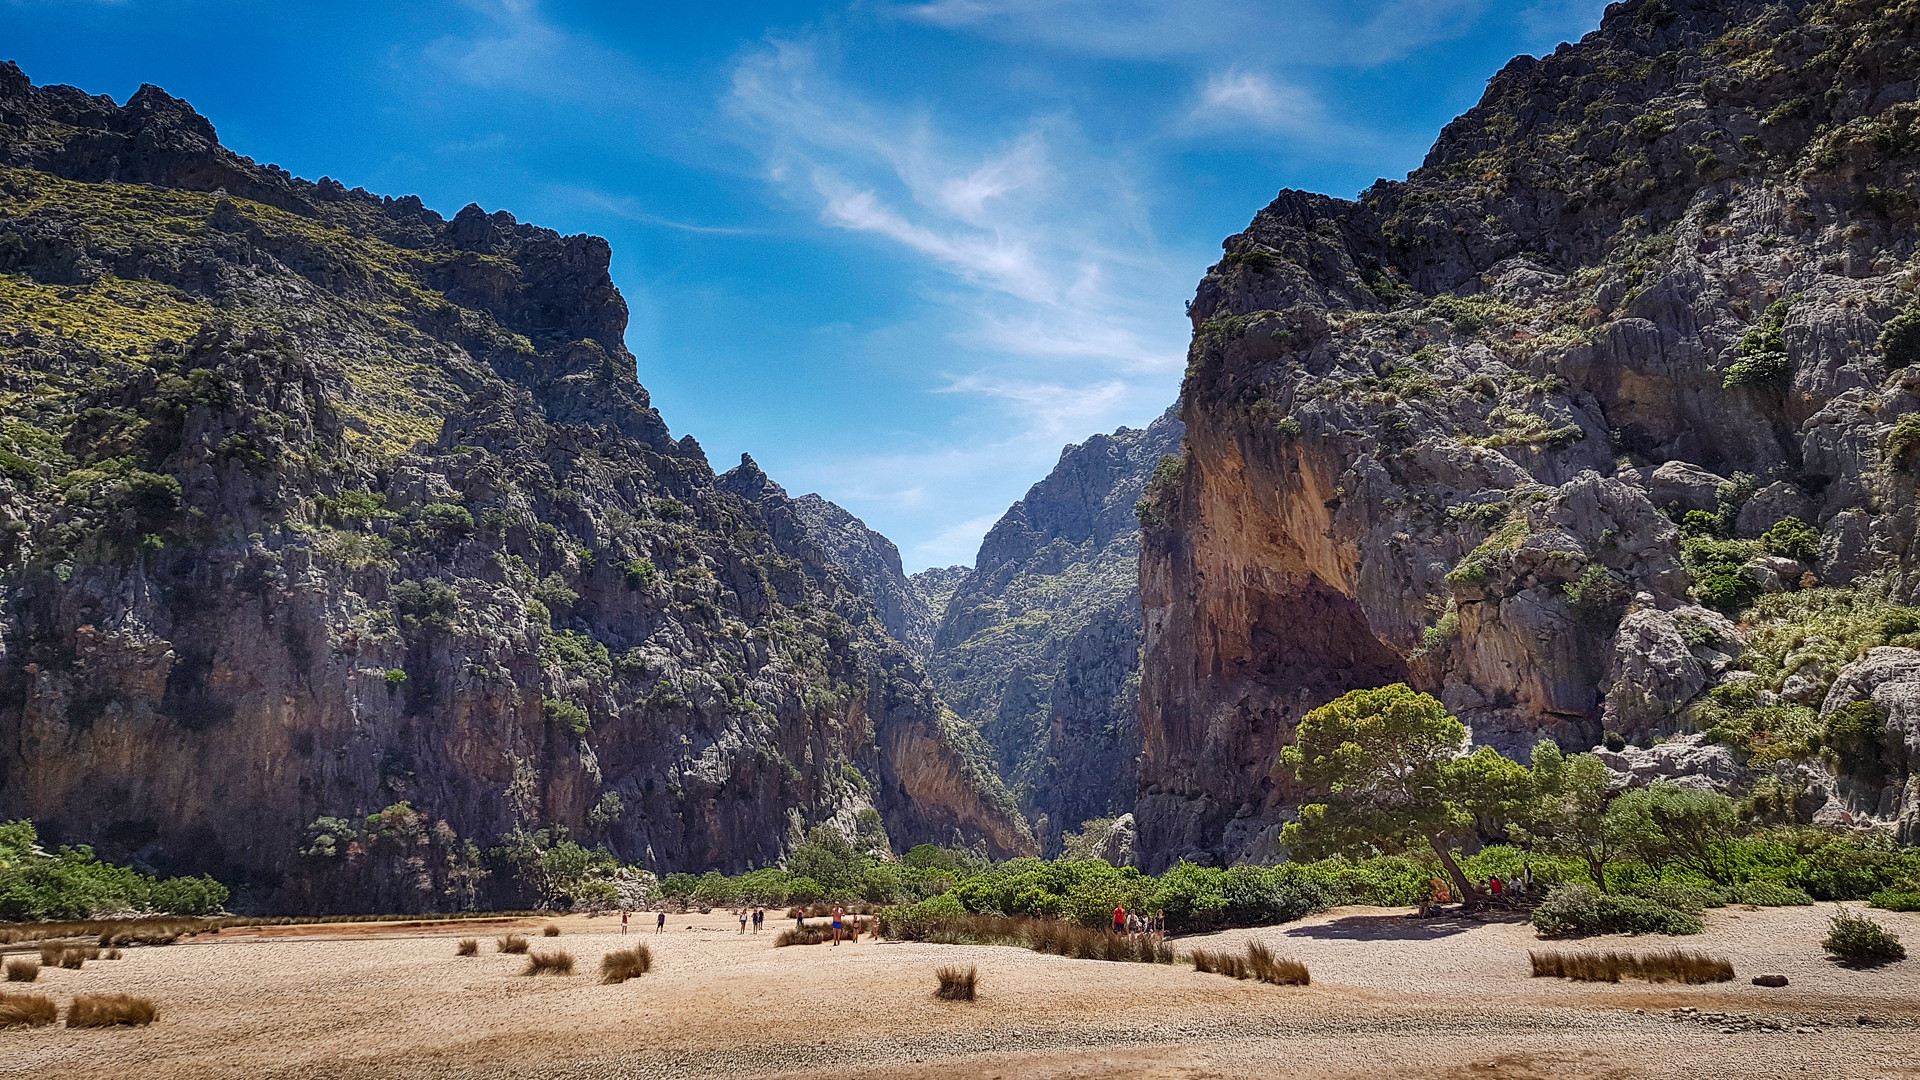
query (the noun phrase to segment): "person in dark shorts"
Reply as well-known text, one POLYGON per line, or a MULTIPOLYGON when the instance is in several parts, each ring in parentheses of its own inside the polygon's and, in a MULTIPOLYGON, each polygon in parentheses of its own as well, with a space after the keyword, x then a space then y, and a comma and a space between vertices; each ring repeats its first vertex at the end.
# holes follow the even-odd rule
POLYGON ((663 909, 657 914, 656 929, 657 934, 663 932, 666 915, 663 909))

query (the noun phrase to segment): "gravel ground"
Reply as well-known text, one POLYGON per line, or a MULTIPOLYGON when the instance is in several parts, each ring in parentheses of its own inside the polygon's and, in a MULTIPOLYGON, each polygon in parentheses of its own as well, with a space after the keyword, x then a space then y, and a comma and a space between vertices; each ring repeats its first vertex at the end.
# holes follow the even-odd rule
MULTIPOLYGON (((1920 1077, 1920 959, 1860 972, 1830 964, 1818 948, 1832 904, 1812 908, 1714 911, 1699 938, 1597 938, 1573 945, 1538 942, 1523 922, 1406 919, 1387 909, 1343 908, 1296 924, 1180 939, 1177 947, 1237 948, 1254 939, 1310 965, 1313 986, 1282 988, 1195 973, 1190 968, 1075 961, 1008 948, 882 942, 774 949, 770 940, 785 920, 743 937, 726 914, 670 916, 666 934, 632 933, 655 950, 654 972, 617 987, 597 983, 600 955, 624 944, 612 919, 566 918, 560 938, 539 938, 537 920, 511 925, 532 936, 535 949, 565 947, 577 960, 573 977, 522 977, 523 958, 495 953, 491 937, 508 926, 354 924, 233 931, 87 964, 81 971, 46 969, 34 988, 64 1004, 73 992, 129 992, 156 1000, 162 1016, 150 1029, 13 1029, 0 1036, 0 1075, 54 1078, 443 1078, 914 1077, 1329 1077, 1386 1075, 1544 1077, 1920 1077), (1737 981, 1709 987, 1581 984, 1528 977, 1530 947, 1659 949, 1677 945, 1731 958, 1737 981), (980 1000, 958 1004, 933 998, 933 969, 955 961, 980 968, 980 1000), (1761 971, 1787 974, 1791 986, 1771 991, 1747 982, 1761 971), (454 956, 458 937, 486 934, 479 957, 454 956)), ((1873 913, 1920 951, 1920 914, 1873 913)))

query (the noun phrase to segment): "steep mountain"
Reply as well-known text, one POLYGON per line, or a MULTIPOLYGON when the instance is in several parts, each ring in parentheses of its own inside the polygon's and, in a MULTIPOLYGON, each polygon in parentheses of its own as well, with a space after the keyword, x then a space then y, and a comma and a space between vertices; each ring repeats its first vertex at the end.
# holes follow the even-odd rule
POLYGON ((874 809, 896 844, 960 838, 1001 854, 1030 850, 1028 831, 968 730, 939 706, 922 671, 827 551, 838 541, 749 462, 718 479, 692 437, 673 439, 638 382, 604 240, 555 234, 470 205, 449 222, 419 203, 296 178, 223 149, 207 119, 152 86, 119 105, 0 68, 0 684, 0 816, 33 816, 50 842, 95 842, 105 854, 172 871, 210 870, 255 908, 427 909, 490 889, 489 903, 525 902, 512 873, 480 852, 499 843, 529 862, 564 835, 660 871, 769 865, 815 824, 870 831, 874 809))
POLYGON ((850 575, 862 593, 868 598, 886 631, 923 661, 928 655, 941 610, 933 607, 925 593, 908 580, 896 545, 843 508, 813 493, 794 500, 794 510, 835 564, 850 575))
POLYGON ((1405 680, 1439 694, 1481 741, 1517 753, 1541 737, 1586 749, 1610 730, 1639 743, 1706 721, 1795 806, 1824 820, 1878 821, 1920 835, 1920 717, 1892 689, 1839 673, 1916 644, 1915 447, 1920 445, 1920 267, 1914 263, 1920 163, 1920 5, 1859 0, 1632 0, 1609 7, 1600 30, 1543 58, 1515 58, 1405 182, 1380 182, 1356 201, 1285 191, 1226 245, 1190 305, 1194 335, 1182 399, 1187 455, 1157 474, 1143 511, 1146 632, 1139 840, 1141 864, 1279 856, 1277 831, 1301 795, 1276 760, 1302 712, 1349 688, 1405 680))
POLYGON ((1058 849, 1060 833, 1089 819, 1128 812, 1135 799, 1140 617, 1138 585, 1139 529, 1133 508, 1157 462, 1180 447, 1181 423, 1170 411, 1143 430, 1124 428, 1066 448, 1054 470, 1008 510, 985 537, 972 571, 954 585, 934 640, 929 669, 943 698, 986 739, 1050 852, 1058 849))
MULTIPOLYGON (((934 618, 934 630, 937 631, 938 621, 944 614, 954 592, 973 569, 963 564, 946 567, 936 567, 917 572, 909 576, 908 585, 918 596, 921 602, 934 618)), ((931 633, 927 641, 927 649, 929 654, 932 646, 931 633)))

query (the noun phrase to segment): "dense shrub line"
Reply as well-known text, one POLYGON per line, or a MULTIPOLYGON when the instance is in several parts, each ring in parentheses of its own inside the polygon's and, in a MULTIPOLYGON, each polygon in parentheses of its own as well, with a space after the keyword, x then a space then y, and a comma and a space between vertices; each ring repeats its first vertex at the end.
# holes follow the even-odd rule
POLYGON ((183 915, 202 915, 220 911, 230 895, 227 887, 207 876, 156 879, 126 867, 102 863, 87 846, 62 847, 50 853, 42 849, 32 821, 0 822, 0 920, 83 919, 99 915, 139 911, 183 915))

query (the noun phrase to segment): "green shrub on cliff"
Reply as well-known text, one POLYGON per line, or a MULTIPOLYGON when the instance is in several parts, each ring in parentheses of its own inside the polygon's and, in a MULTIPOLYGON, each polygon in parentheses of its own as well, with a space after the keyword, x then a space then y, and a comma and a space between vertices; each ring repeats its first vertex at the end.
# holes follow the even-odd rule
POLYGON ((1894 371, 1920 362, 1920 307, 1910 307, 1889 321, 1883 328, 1877 343, 1887 368, 1894 371))
POLYGON ((208 876, 156 880, 129 868, 100 862, 88 846, 64 846, 51 854, 40 848, 36 828, 29 819, 0 824, 0 920, 79 919, 135 911, 197 916, 219 911, 230 896, 227 888, 208 876))

